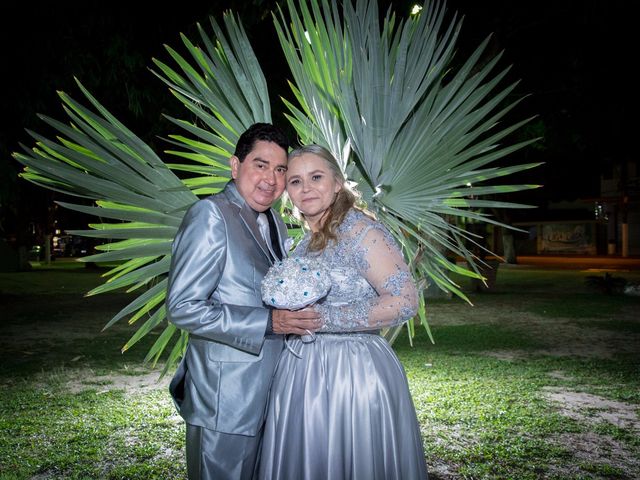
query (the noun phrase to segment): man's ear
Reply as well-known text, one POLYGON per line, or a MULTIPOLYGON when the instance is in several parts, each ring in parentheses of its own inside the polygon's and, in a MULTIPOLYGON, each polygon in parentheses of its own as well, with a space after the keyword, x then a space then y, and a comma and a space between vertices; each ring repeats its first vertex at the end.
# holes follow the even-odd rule
POLYGON ((240 165, 240 161, 238 157, 234 155, 230 157, 230 164, 231 168, 232 178, 235 179, 237 178, 238 170, 240 165))

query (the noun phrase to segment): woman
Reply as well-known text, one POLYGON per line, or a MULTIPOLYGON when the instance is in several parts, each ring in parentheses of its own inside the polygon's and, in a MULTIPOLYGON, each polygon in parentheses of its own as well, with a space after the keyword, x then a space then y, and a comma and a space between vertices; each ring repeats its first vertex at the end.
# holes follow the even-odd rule
POLYGON ((289 349, 283 352, 274 378, 266 422, 259 479, 425 479, 427 474, 420 433, 404 370, 386 340, 379 336, 379 328, 400 324, 415 315, 418 303, 417 292, 406 264, 391 235, 381 224, 354 207, 356 198, 349 190, 334 157, 324 147, 309 145, 290 153, 286 182, 288 194, 310 230, 292 255, 316 257, 321 260, 330 272, 331 288, 328 295, 313 307, 321 313, 324 324, 312 342, 300 337, 289 339, 289 349))

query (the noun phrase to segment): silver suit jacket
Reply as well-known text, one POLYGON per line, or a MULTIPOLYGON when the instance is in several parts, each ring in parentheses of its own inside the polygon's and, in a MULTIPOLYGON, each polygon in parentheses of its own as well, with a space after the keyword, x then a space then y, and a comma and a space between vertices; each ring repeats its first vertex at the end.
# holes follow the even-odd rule
MULTIPOLYGON (((261 298, 261 282, 271 264, 267 248, 260 234, 255 212, 248 206, 231 180, 222 192, 197 202, 187 211, 173 244, 166 305, 169 321, 190 333, 187 350, 170 385, 170 390, 179 413, 188 423, 225 433, 256 435, 264 420, 268 394, 276 364, 283 347, 282 335, 265 335, 269 313, 261 298)), ((277 213, 275 217, 282 251, 286 252, 284 242, 287 236, 286 227, 277 213)))

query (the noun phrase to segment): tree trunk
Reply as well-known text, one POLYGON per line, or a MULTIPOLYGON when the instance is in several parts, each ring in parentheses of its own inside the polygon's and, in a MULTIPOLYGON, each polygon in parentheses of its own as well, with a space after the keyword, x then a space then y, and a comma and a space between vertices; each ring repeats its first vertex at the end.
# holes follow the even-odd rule
POLYGON ((502 231, 503 257, 506 263, 512 264, 516 264, 517 260, 513 233, 503 228, 502 231))

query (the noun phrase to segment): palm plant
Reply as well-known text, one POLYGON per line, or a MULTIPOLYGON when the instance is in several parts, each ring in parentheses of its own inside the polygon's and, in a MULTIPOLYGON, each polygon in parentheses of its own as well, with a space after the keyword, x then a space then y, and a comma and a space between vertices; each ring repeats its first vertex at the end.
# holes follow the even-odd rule
MULTIPOLYGON (((461 22, 455 19, 446 25, 444 4, 432 2, 422 14, 400 22, 388 11, 381 26, 376 1, 358 0, 355 6, 346 1, 340 13, 335 2, 300 2, 297 9, 293 0, 288 0, 289 22, 281 10, 276 20, 276 27, 295 81, 292 87, 300 108, 289 103, 290 117, 303 141, 321 143, 342 159, 346 175, 357 183, 366 203, 388 227, 403 247, 417 278, 430 279, 443 289, 467 299, 449 276, 450 271, 480 278, 475 258, 465 246, 465 241, 475 242, 471 236, 448 219, 462 217, 500 224, 476 210, 483 207, 521 208, 525 205, 475 199, 479 195, 509 192, 535 187, 531 185, 488 185, 489 180, 536 166, 528 164, 503 168, 487 167, 490 163, 534 141, 500 147, 498 143, 529 120, 499 129, 497 124, 518 102, 503 104, 516 85, 497 89, 508 68, 491 77, 500 56, 483 65, 478 62, 489 40, 484 41, 456 73, 449 71, 461 22), (474 271, 459 267, 447 258, 446 251, 465 258, 474 271)), ((421 319, 427 329, 422 302, 421 319)))
MULTIPOLYGON (((91 230, 73 231, 68 233, 115 240, 96 247, 101 253, 83 258, 87 262, 122 262, 106 273, 107 281, 87 294, 92 295, 126 287, 129 292, 146 288, 144 292, 118 313, 104 328, 129 315, 129 323, 134 323, 146 315, 147 319, 123 348, 123 352, 166 319, 163 303, 170 260, 170 248, 184 212, 197 198, 150 148, 109 113, 79 82, 82 92, 99 113, 94 113, 63 93, 59 94, 71 122, 69 126, 45 116, 40 117, 59 132, 57 142, 29 131, 37 143, 33 149, 22 146, 24 153, 14 153, 14 157, 25 166, 22 177, 39 185, 70 195, 95 201, 95 205, 58 202, 65 207, 101 218, 111 219, 116 222, 89 224, 91 230)), ((157 360, 176 330, 173 325, 167 324, 164 331, 146 358, 157 360)), ((176 345, 170 354, 170 360, 175 361, 182 353, 181 346, 176 345)), ((186 339, 186 335, 181 335, 181 345, 186 339)))
MULTIPOLYGON (((535 166, 530 164, 496 168, 488 165, 533 141, 503 146, 499 143, 528 120, 501 128, 497 124, 518 102, 506 101, 516 84, 498 88, 508 70, 493 73, 499 58, 480 64, 486 40, 456 72, 450 69, 461 22, 456 18, 446 24, 444 4, 432 3, 422 14, 400 21, 390 11, 380 23, 376 0, 357 0, 355 6, 346 1, 340 10, 334 0, 287 1, 287 9, 274 13, 274 23, 294 80, 290 84, 296 102, 283 100, 289 112, 288 117, 303 143, 316 142, 328 147, 340 161, 348 179, 357 184, 367 206, 379 216, 399 242, 417 278, 466 298, 449 276, 453 272, 480 278, 475 258, 464 245, 474 238, 449 219, 463 217, 498 224, 476 209, 486 207, 521 208, 525 206, 476 198, 480 196, 526 189, 534 185, 492 185, 489 181, 535 166), (472 270, 462 268, 446 258, 446 251, 465 258, 472 270)), ((171 93, 185 106, 194 120, 171 119, 183 132, 167 139, 176 149, 165 152, 178 158, 178 163, 166 163, 114 117, 80 85, 97 114, 61 93, 71 126, 43 116, 61 135, 55 142, 32 132, 37 147, 14 155, 25 167, 23 177, 42 186, 96 201, 96 207, 62 203, 66 207, 117 221, 90 225, 91 229, 72 233, 119 240, 99 247, 105 252, 84 259, 88 261, 125 261, 107 274, 110 280, 88 294, 124 287, 147 290, 113 318, 106 327, 129 315, 130 324, 147 315, 147 319, 122 349, 128 348, 152 329, 164 323, 165 329, 146 357, 155 363, 176 334, 165 369, 180 357, 186 345, 186 335, 167 323, 163 303, 171 242, 185 210, 201 195, 218 191, 229 178, 228 161, 239 134, 252 123, 271 121, 267 84, 240 22, 230 12, 224 15, 225 31, 212 19, 212 35, 199 25, 200 46, 182 35, 186 56, 167 46, 176 68, 155 59, 156 75, 169 86, 171 93), (191 173, 190 178, 180 179, 172 170, 191 173)), ((423 300, 419 316, 427 328, 423 300)), ((385 333, 393 340, 396 330, 385 333)))

